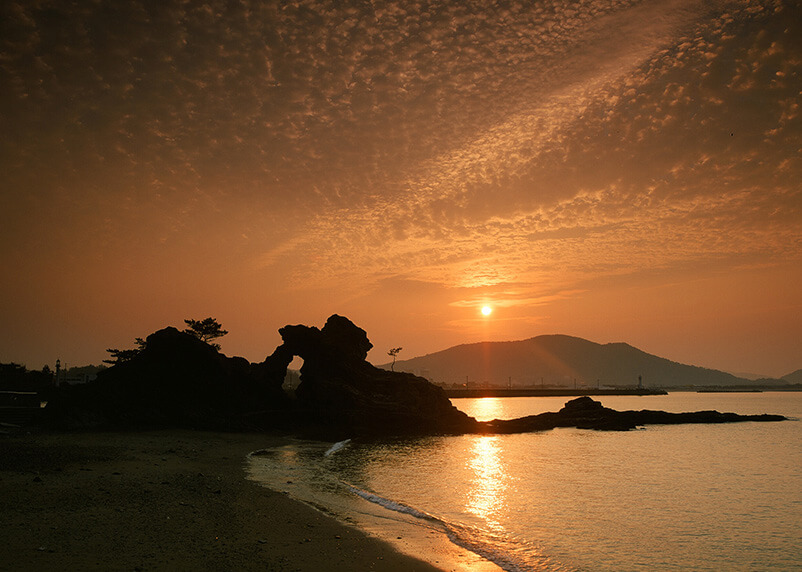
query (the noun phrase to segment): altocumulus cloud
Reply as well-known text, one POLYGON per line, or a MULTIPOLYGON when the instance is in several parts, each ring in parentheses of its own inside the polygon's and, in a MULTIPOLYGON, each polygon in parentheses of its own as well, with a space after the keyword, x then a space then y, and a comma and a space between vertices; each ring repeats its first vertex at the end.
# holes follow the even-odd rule
POLYGON ((506 99, 500 91, 495 104, 506 111, 488 123, 417 166, 398 193, 388 193, 366 208, 324 213, 315 224, 323 236, 347 233, 363 247, 343 274, 384 265, 381 252, 389 248, 402 260, 408 256, 416 277, 455 284, 488 285, 467 269, 477 264, 494 266, 499 277, 535 280, 577 277, 686 264, 693 260, 730 261, 734 266, 798 257, 799 233, 792 221, 800 219, 799 162, 799 122, 797 96, 800 91, 799 12, 780 3, 736 2, 715 6, 690 3, 664 10, 636 8, 600 17, 591 23, 596 50, 567 51, 560 64, 573 72, 555 81, 547 64, 529 69, 529 89, 516 86, 506 99), (632 38, 611 32, 626 23, 632 38), (571 236, 547 233, 562 229, 575 229, 571 236), (391 237, 386 228, 403 229, 391 237))
MULTIPOLYGON (((690 257, 743 262, 757 256, 798 257, 799 231, 788 223, 799 219, 799 117, 801 16, 798 7, 768 0, 721 1, 437 2, 392 1, 176 2, 103 2, 82 4, 5 2, 2 7, 2 127, 0 165, 6 175, 4 195, 25 195, 5 202, 6 232, 35 243, 13 220, 50 219, 68 211, 77 225, 94 217, 93 239, 174 242, 202 227, 224 245, 247 243, 242 252, 256 267, 288 267, 297 283, 374 280, 393 275, 458 286, 527 285, 565 283, 593 275, 680 264, 690 257), (154 237, 136 235, 144 225, 154 237)), ((539 300, 539 295, 519 294, 509 300, 539 300)))

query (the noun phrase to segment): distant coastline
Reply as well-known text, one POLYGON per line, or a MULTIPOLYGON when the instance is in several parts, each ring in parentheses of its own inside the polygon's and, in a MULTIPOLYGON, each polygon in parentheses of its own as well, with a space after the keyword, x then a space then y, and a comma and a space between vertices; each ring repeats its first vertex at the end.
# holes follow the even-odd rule
POLYGON ((716 393, 739 392, 798 392, 802 391, 802 384, 784 385, 774 385, 768 384, 764 385, 758 384, 749 387, 739 386, 718 386, 672 389, 670 391, 695 391, 701 393, 716 393))
POLYGON ((611 388, 599 389, 587 388, 583 389, 563 388, 461 388, 445 389, 446 396, 450 398, 513 397, 560 397, 599 396, 666 395, 670 392, 726 393, 735 392, 762 392, 766 391, 797 392, 802 391, 802 384, 776 386, 772 385, 756 386, 746 388, 742 386, 674 387, 666 389, 658 388, 611 388))
POLYGON ((563 397, 629 395, 666 395, 667 391, 660 389, 639 388, 603 389, 540 388, 463 388, 461 389, 445 389, 446 396, 450 398, 508 397, 525 397, 536 396, 563 397))

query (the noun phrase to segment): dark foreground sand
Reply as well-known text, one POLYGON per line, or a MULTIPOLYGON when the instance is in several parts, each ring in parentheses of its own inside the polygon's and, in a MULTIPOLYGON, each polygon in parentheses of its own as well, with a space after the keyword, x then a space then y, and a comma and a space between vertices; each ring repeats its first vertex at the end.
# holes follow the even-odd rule
POLYGON ((0 570, 69 570, 358 571, 362 570, 431 571, 437 568, 397 552, 392 546, 345 525, 305 505, 245 479, 245 454, 256 449, 282 444, 283 437, 255 434, 229 434, 177 431, 130 433, 52 433, 36 431, 0 435, 0 570))

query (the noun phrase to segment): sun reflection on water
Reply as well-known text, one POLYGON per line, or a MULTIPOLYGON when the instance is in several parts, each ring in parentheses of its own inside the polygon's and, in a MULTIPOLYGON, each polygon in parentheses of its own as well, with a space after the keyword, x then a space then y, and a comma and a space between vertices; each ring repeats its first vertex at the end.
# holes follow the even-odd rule
POLYGON ((499 521, 499 516, 506 511, 506 497, 508 485, 508 479, 501 456, 500 436, 478 436, 474 439, 471 449, 471 455, 465 467, 471 472, 470 482, 466 496, 466 507, 467 511, 484 520, 495 529, 501 528, 499 521))
POLYGON ((500 398, 485 397, 471 401, 470 406, 464 409, 467 414, 481 421, 502 418, 502 414, 504 409, 500 398))

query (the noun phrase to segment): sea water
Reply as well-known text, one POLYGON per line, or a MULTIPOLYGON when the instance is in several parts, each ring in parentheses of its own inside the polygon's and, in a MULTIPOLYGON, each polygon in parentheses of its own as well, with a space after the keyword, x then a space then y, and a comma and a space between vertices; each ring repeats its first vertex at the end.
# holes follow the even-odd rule
MULTIPOLYGON (((606 396, 598 399, 613 409, 654 409, 678 412, 714 409, 744 414, 777 413, 792 418, 784 422, 707 425, 650 426, 629 432, 606 432, 568 428, 514 435, 473 435, 428 437, 377 443, 354 441, 335 443, 299 441, 249 457, 251 477, 396 544, 400 549, 450 570, 585 570, 589 571, 750 570, 802 570, 802 393, 672 393, 666 396, 606 396)), ((559 410, 569 397, 454 399, 454 405, 480 420, 506 419, 559 410)))

